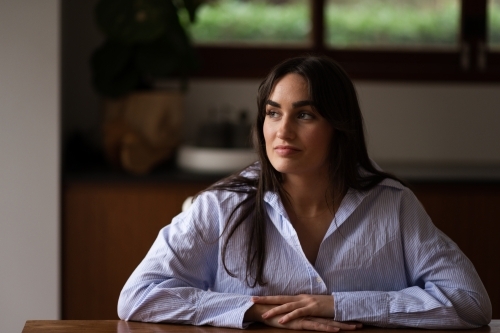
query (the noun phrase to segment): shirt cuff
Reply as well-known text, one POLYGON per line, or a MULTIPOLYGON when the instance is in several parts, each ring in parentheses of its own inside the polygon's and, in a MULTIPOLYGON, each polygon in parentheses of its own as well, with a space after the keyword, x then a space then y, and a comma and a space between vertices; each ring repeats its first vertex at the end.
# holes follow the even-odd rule
POLYGON ((251 300, 250 296, 234 294, 228 294, 212 292, 206 292, 197 304, 197 312, 194 324, 197 325, 208 325, 220 327, 238 328, 242 329, 247 327, 252 323, 248 322, 243 322, 246 311, 254 304, 251 300))
POLYGON ((388 293, 382 292, 359 292, 338 292, 332 293, 334 300, 334 321, 358 321, 367 324, 372 324, 378 326, 388 326, 389 297, 388 293))

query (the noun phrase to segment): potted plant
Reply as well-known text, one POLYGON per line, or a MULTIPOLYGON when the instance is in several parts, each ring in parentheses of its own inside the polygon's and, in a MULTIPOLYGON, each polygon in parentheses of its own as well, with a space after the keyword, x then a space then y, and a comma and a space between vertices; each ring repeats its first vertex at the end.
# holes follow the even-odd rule
POLYGON ((182 98, 189 72, 197 67, 197 62, 193 48, 185 29, 186 25, 194 22, 197 9, 204 0, 98 0, 95 9, 96 24, 106 37, 103 43, 96 49, 91 58, 92 80, 94 88, 103 98, 103 142, 106 155, 110 161, 132 172, 145 173, 157 164, 171 156, 180 140, 180 132, 182 108, 182 98), (162 89, 154 89, 157 79, 174 78, 178 80, 180 89, 173 91, 162 89))

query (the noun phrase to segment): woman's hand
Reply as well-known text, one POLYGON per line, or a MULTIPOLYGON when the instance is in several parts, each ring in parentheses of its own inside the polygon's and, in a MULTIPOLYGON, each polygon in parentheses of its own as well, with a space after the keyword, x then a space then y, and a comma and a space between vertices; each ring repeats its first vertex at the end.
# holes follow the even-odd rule
POLYGON ((307 317, 317 317, 334 318, 334 300, 332 295, 298 295, 296 296, 266 296, 252 297, 252 301, 256 304, 276 305, 276 306, 262 314, 262 318, 266 319, 274 317, 281 314, 286 314, 279 319, 279 324, 284 324, 292 320, 307 317))
POLYGON ((276 316, 264 320, 264 323, 270 326, 281 328, 285 328, 295 330, 304 330, 326 332, 337 332, 341 330, 355 330, 362 327, 360 325, 338 322, 330 319, 317 317, 304 317, 287 321, 286 323, 280 323, 280 316, 276 316))
POLYGON ((277 315, 273 316, 267 316, 267 318, 263 318, 262 314, 270 311, 276 307, 274 305, 256 304, 250 308, 245 315, 245 321, 256 321, 261 322, 269 326, 297 330, 305 330, 327 332, 337 332, 340 330, 354 330, 357 328, 361 328, 361 324, 336 322, 336 321, 330 319, 317 317, 303 317, 296 319, 289 320, 285 323, 281 323, 282 316, 277 315))

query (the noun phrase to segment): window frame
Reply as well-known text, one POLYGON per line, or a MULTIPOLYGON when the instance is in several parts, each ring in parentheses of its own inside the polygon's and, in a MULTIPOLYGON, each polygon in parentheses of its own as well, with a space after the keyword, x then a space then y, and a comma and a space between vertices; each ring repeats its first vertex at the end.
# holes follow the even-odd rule
POLYGON ((263 78, 274 65, 287 58, 307 54, 321 54, 329 56, 339 62, 353 79, 362 80, 413 81, 492 82, 500 82, 500 53, 487 51, 487 0, 461 0, 459 48, 450 50, 426 49, 375 49, 371 48, 361 49, 337 49, 325 46, 324 21, 325 0, 311 0, 312 42, 310 47, 234 46, 213 46, 203 45, 195 46, 201 65, 199 70, 192 75, 193 78, 263 78))

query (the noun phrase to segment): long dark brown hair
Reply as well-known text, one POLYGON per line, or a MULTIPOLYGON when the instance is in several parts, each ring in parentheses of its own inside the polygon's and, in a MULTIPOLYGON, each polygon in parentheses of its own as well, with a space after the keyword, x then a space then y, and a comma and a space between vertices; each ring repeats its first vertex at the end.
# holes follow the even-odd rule
POLYGON ((228 268, 225 259, 229 241, 239 227, 248 223, 249 234, 246 249, 246 283, 251 287, 267 284, 264 280, 264 269, 266 257, 266 226, 268 218, 265 207, 264 196, 267 191, 278 193, 283 201, 288 197, 283 187, 283 176, 272 165, 266 153, 263 125, 266 115, 266 103, 276 83, 287 74, 295 73, 301 75, 308 83, 309 95, 315 109, 327 120, 334 130, 334 134, 330 143, 329 163, 330 201, 335 202, 335 196, 346 192, 350 188, 366 192, 385 178, 399 179, 392 175, 378 170, 369 159, 366 146, 363 120, 353 83, 339 64, 327 57, 307 56, 289 59, 275 66, 259 86, 257 98, 258 113, 254 129, 255 141, 254 145, 259 157, 259 164, 248 167, 256 172, 258 177, 249 177, 236 173, 209 187, 206 191, 215 190, 224 190, 248 194, 246 198, 235 207, 227 222, 227 228, 223 231, 228 233, 222 248, 222 261, 225 269, 229 275, 236 277, 228 268))

